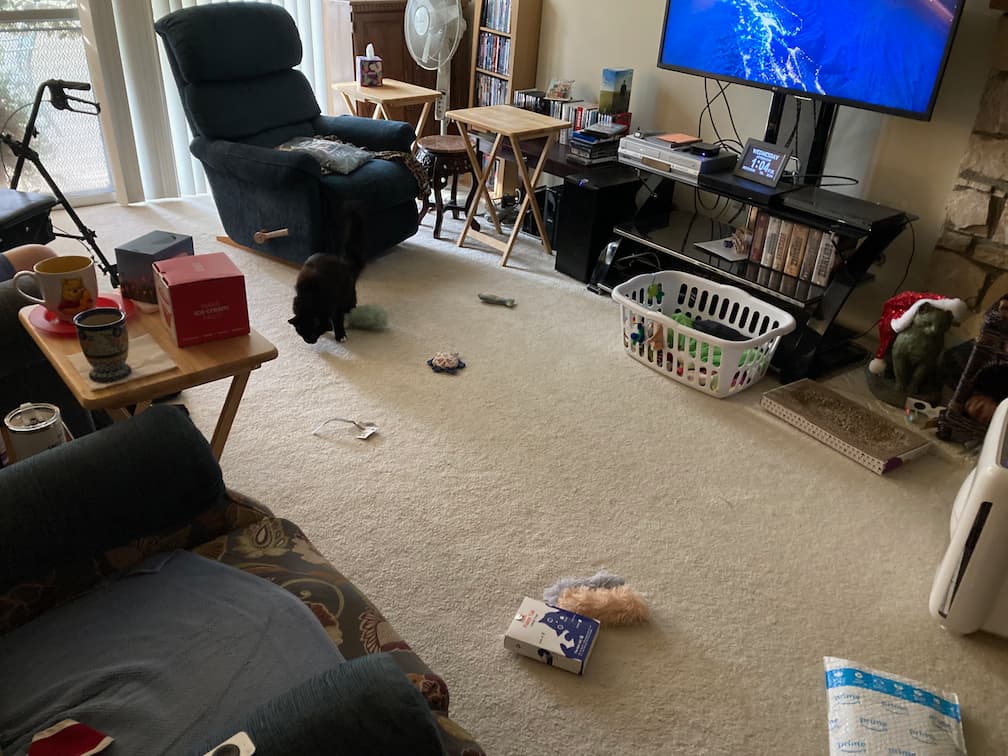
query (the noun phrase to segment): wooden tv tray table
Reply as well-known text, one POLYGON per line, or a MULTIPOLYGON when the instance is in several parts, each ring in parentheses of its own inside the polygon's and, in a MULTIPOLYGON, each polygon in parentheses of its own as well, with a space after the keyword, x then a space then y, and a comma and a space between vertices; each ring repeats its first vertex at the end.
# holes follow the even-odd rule
POLYGON ((432 103, 436 102, 441 96, 440 91, 391 79, 385 78, 381 86, 373 87, 360 87, 355 81, 338 83, 334 83, 330 86, 341 95, 350 113, 358 116, 357 100, 376 104, 372 119, 390 119, 385 107, 405 107, 415 105, 423 105, 422 110, 415 128, 415 137, 419 138, 426 123, 432 103))
POLYGON ((51 334, 39 330, 29 322, 29 314, 36 304, 19 310, 19 320, 84 409, 106 411, 116 422, 130 417, 127 405, 136 405, 134 415, 148 408, 154 399, 224 378, 233 378, 209 445, 219 461, 251 371, 278 356, 276 347, 253 329, 248 335, 208 342, 184 348, 177 347, 161 320, 160 312, 144 313, 138 309, 126 320, 130 336, 133 340, 147 332, 175 362, 176 368, 159 373, 102 387, 94 387, 71 363, 69 357, 82 351, 76 337, 51 334))
POLYGON ((456 122, 463 137, 474 172, 478 177, 475 197, 470 206, 457 246, 463 246, 466 237, 470 236, 502 252, 501 266, 505 266, 522 224, 525 213, 530 206, 545 252, 553 254, 538 203, 533 201, 535 189, 547 158, 560 132, 571 127, 569 122, 508 105, 496 105, 447 111, 446 117, 456 122), (470 227, 479 206, 481 196, 486 198, 489 213, 498 234, 502 232, 487 184, 493 172, 493 168, 505 138, 509 141, 525 192, 511 232, 506 242, 470 227), (469 132, 470 128, 480 132, 496 134, 484 170, 472 145, 469 132), (529 174, 520 141, 542 138, 546 140, 533 171, 529 174))

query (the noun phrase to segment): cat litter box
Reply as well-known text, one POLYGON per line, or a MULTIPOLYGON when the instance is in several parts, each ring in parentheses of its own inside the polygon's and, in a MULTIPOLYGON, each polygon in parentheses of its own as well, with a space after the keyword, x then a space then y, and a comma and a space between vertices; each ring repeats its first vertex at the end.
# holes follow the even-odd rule
POLYGON ((666 377, 718 398, 723 398, 745 390, 763 378, 782 337, 795 329, 796 323, 790 314, 737 288, 678 271, 662 271, 637 276, 614 288, 612 298, 620 304, 621 337, 627 354, 666 377), (745 337, 742 341, 718 337, 691 327, 698 319, 727 326, 745 337))

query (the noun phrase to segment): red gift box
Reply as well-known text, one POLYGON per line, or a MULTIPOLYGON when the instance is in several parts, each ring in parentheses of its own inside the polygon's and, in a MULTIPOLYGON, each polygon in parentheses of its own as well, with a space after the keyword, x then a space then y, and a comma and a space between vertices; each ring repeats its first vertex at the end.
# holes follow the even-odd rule
POLYGON ((250 332, 244 276, 223 252, 164 260, 153 263, 158 304, 165 325, 180 347, 246 334, 250 332))

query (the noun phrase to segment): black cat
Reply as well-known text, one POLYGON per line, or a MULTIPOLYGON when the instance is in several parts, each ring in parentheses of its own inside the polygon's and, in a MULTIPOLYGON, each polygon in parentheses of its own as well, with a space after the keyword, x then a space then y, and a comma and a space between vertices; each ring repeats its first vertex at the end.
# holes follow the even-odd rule
POLYGON ((312 255, 306 260, 296 280, 293 307, 294 316, 289 321, 306 343, 314 344, 322 334, 332 330, 336 340, 342 341, 346 336, 344 322, 346 314, 356 306, 356 281, 365 263, 362 244, 362 222, 359 212, 345 209, 338 229, 323 241, 323 251, 312 255))

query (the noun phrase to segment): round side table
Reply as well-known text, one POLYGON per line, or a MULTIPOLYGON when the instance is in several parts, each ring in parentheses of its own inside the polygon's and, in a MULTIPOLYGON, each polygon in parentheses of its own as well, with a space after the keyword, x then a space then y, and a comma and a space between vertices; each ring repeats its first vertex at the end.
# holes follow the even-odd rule
MULTIPOLYGON (((454 219, 459 219, 459 212, 467 212, 474 195, 474 189, 478 181, 467 154, 463 137, 456 135, 432 135, 418 139, 417 158, 425 168, 430 178, 436 216, 433 232, 433 237, 439 239, 444 211, 451 211, 454 219), (457 196, 458 177, 464 174, 470 175, 472 183, 464 204, 459 204, 457 196), (442 190, 447 187, 450 178, 451 183, 450 202, 445 205, 442 195, 442 190)), ((431 205, 429 196, 424 201, 420 214, 420 220, 429 212, 431 205)))

